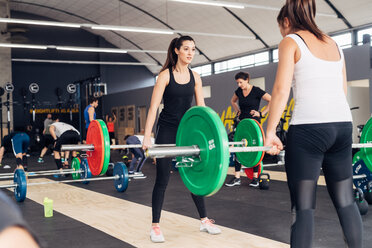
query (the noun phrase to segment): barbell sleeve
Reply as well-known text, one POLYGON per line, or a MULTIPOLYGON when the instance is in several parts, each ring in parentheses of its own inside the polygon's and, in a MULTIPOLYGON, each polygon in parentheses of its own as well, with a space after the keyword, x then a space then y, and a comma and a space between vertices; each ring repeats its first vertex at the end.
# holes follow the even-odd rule
POLYGON ((372 143, 354 143, 353 145, 352 143, 352 148, 372 148, 372 143))
POLYGON ((364 174, 360 175, 355 175, 354 174, 353 179, 360 179, 368 177, 364 174))
POLYGON ((93 151, 94 149, 94 145, 92 144, 81 144, 77 145, 62 145, 61 147, 61 151, 93 151))
POLYGON ((247 147, 231 147, 229 148, 229 152, 233 153, 242 152, 252 152, 267 151, 271 150, 272 147, 264 146, 249 146, 247 147))
POLYGON ((13 188, 17 187, 17 184, 3 184, 5 185, 0 185, 0 188, 13 188))

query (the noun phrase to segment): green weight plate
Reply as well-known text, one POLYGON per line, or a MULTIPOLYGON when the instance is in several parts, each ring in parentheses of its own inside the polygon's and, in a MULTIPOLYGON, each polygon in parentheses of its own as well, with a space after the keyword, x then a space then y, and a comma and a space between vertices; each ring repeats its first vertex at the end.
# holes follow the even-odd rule
MULTIPOLYGON (((367 122, 363 128, 361 136, 360 143, 372 143, 372 118, 370 118, 367 122)), ((369 170, 372 171, 372 148, 361 148, 361 150, 363 153, 364 161, 369 170)))
MULTIPOLYGON (((71 164, 71 168, 75 171, 79 171, 80 169, 80 159, 76 157, 74 159, 73 157, 71 164)), ((72 177, 74 181, 75 180, 80 179, 80 173, 72 173, 72 177)))
MULTIPOLYGON (((246 138, 248 146, 263 146, 264 141, 263 137, 263 133, 261 128, 259 124, 255 120, 251 119, 244 119, 238 123, 234 137, 234 141, 240 141, 246 138)), ((260 163, 263 157, 264 153, 262 152, 240 152, 235 154, 239 162, 246 167, 250 168, 255 166, 260 163)))
MULTIPOLYGON (((224 183, 227 173, 229 161, 228 140, 226 131, 218 115, 209 107, 196 106, 188 110, 183 117, 178 128, 176 140, 176 146, 187 146, 196 145, 201 149, 200 156, 200 161, 194 162, 192 167, 179 167, 179 171, 182 179, 187 188, 195 195, 204 196, 210 196, 216 193, 224 183)), ((178 163, 182 159, 178 157, 177 159, 178 163)))

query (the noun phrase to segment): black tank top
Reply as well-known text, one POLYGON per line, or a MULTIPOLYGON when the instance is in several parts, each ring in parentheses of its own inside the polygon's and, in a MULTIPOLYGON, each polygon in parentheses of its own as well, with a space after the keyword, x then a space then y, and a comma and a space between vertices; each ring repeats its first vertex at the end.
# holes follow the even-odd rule
POLYGON ((178 127, 179 123, 181 119, 185 113, 191 106, 192 100, 194 95, 195 81, 192 71, 189 68, 190 77, 190 81, 186 84, 180 84, 175 81, 173 73, 172 68, 169 68, 170 78, 169 83, 166 87, 163 96, 163 101, 164 107, 161 113, 158 121, 159 125, 163 126, 172 127, 178 127))

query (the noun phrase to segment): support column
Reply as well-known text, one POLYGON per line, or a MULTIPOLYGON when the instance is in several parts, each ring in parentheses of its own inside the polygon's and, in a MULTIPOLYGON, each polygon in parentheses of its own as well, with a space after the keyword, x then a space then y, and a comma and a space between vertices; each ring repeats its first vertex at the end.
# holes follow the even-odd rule
MULTIPOLYGON (((0 48, 0 66, 1 70, 0 75, 0 87, 4 87, 6 83, 11 82, 12 84, 12 71, 11 52, 11 48, 0 48)), ((10 43, 11 34, 7 30, 7 23, 0 23, 0 43, 10 43)), ((9 0, 0 0, 0 18, 6 18, 10 17, 10 11, 9 0)), ((3 136, 8 133, 7 126, 7 110, 3 103, 2 106, 2 123, 0 123, 0 127, 2 128, 3 132, 3 136)), ((11 103, 10 108, 10 128, 13 129, 13 107, 11 103)), ((6 101, 6 93, 0 97, 1 101, 2 102, 6 101)), ((10 97, 10 101, 12 102, 13 97, 11 92, 10 97)))

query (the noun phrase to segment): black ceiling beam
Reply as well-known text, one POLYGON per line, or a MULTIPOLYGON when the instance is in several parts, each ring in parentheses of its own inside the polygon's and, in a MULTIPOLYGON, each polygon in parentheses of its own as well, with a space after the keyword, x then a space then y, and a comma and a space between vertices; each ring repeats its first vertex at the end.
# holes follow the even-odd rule
POLYGON ((238 16, 233 12, 229 9, 225 7, 222 7, 233 16, 251 32, 256 38, 257 39, 266 47, 264 48, 268 48, 270 47, 256 32, 246 23, 238 16))
POLYGON ((324 0, 329 6, 337 15, 337 17, 341 19, 345 24, 348 28, 353 28, 353 27, 350 23, 341 13, 331 2, 330 0, 324 0))
MULTIPOLYGON (((20 1, 15 1, 11 0, 10 2, 12 3, 16 3, 29 5, 46 8, 49 9, 69 15, 76 17, 91 23, 96 24, 100 24, 89 19, 79 15, 63 10, 48 6, 39 4, 26 2, 20 1)), ((122 35, 114 31, 109 31, 117 35, 123 39, 127 41, 136 47, 141 50, 145 50, 139 46, 135 43, 122 35)), ((162 64, 155 58, 150 54, 146 52, 145 54, 147 55, 154 60, 157 64, 161 66, 162 64)))
MULTIPOLYGON (((173 28, 169 25, 160 19, 143 9, 129 2, 124 0, 120 0, 121 2, 126 4, 136 9, 153 18, 164 25, 170 29, 174 30, 174 28, 173 28)), ((195 48, 199 51, 200 55, 202 55, 210 62, 212 61, 208 56, 197 47, 195 48)), ((181 36, 183 35, 180 33, 176 33, 181 36)))

